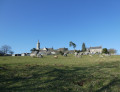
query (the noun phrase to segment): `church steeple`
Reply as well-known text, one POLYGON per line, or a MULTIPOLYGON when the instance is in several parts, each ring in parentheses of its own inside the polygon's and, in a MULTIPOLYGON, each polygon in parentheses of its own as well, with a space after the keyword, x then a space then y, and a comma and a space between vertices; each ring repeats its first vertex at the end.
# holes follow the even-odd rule
POLYGON ((37 48, 35 49, 40 50, 40 46, 39 39, 37 43, 37 48))
POLYGON ((38 42, 39 44, 39 39, 38 42))

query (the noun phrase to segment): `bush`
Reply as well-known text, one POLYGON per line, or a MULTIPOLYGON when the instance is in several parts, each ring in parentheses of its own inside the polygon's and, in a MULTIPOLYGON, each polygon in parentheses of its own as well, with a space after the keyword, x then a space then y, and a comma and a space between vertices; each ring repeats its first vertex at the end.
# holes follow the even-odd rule
POLYGON ((107 54, 109 53, 107 49, 108 48, 103 48, 102 53, 107 54))
POLYGON ((82 51, 79 50, 75 50, 75 52, 80 53, 82 51))
POLYGON ((64 55, 64 52, 60 51, 58 52, 62 55, 64 55))

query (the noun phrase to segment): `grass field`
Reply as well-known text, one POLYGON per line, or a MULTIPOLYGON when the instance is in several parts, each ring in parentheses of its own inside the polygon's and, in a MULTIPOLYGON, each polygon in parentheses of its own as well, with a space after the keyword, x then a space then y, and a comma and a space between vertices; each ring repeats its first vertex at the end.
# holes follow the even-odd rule
POLYGON ((22 57, 12 57, 8 56, 4 57, 0 56, 0 92, 49 92, 120 92, 120 56, 116 56, 104 57, 102 58, 98 56, 88 57, 90 56, 84 56, 81 58, 74 57, 73 55, 68 55, 68 57, 59 56, 58 59, 53 58, 53 56, 46 56, 43 58, 22 57))

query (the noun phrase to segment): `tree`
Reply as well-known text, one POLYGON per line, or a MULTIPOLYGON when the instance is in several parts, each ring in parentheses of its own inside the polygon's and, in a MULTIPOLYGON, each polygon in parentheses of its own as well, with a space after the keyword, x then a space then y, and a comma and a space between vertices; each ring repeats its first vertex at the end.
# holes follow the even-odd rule
POLYGON ((69 43, 70 48, 72 46, 74 49, 75 52, 76 44, 71 41, 69 43))
POLYGON ((79 50, 75 50, 75 52, 80 53, 82 51, 79 50))
POLYGON ((107 54, 109 53, 107 49, 108 48, 103 48, 102 53, 107 54))
POLYGON ((82 52, 85 52, 86 51, 86 47, 84 42, 82 45, 82 52))
POLYGON ((3 56, 4 54, 0 49, 0 56, 3 56))
POLYGON ((108 50, 109 54, 116 54, 118 52, 114 49, 110 49, 108 50))
POLYGON ((1 48, 1 50, 4 54, 8 54, 9 51, 11 51, 11 47, 7 45, 3 45, 1 48))
POLYGON ((9 53, 12 55, 14 52, 10 50, 9 53))
POLYGON ((58 52, 62 55, 64 55, 64 52, 60 51, 58 52))
POLYGON ((36 48, 33 48, 29 51, 36 51, 36 48))

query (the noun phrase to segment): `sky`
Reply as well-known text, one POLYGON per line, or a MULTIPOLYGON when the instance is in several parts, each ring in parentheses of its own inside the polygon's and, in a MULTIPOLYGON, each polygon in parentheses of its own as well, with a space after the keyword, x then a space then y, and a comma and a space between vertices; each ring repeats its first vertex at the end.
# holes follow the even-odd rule
POLYGON ((116 49, 118 54, 120 54, 120 0, 0 0, 0 47, 4 45, 8 45, 12 47, 12 49, 15 53, 19 53, 30 52, 30 49, 35 48, 36 48, 37 41, 39 40, 41 45, 39 46, 42 48, 46 47, 49 48, 53 47, 55 49, 59 48, 63 48, 65 47, 70 49, 71 51, 73 48, 68 46, 70 41, 74 42, 77 46, 76 49, 80 50, 83 42, 84 42, 87 48, 90 47, 98 46, 102 46, 104 48, 108 48, 108 49, 112 48, 116 49))

